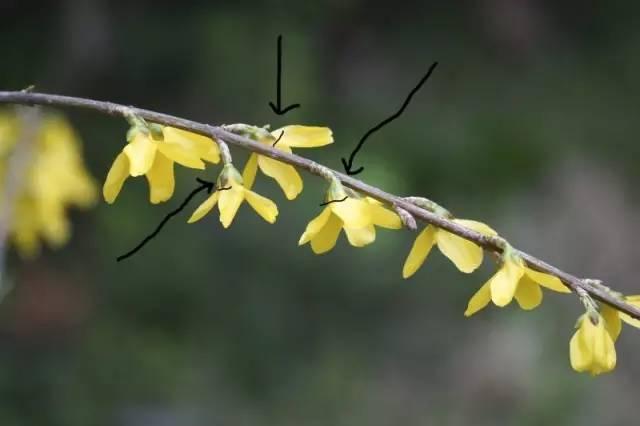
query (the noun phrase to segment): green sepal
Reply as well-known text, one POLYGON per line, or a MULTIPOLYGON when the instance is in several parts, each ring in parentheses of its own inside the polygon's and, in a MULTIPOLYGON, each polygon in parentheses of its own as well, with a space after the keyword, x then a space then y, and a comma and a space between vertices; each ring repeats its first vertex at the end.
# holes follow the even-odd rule
POLYGON ((162 141, 164 140, 163 131, 163 126, 160 125, 156 123, 149 123, 148 128, 152 138, 157 141, 162 141))
POLYGON ((219 188, 224 188, 229 186, 230 182, 234 182, 238 184, 243 185, 243 180, 242 176, 236 168, 230 163, 224 165, 222 170, 219 175, 217 180, 217 184, 219 188))

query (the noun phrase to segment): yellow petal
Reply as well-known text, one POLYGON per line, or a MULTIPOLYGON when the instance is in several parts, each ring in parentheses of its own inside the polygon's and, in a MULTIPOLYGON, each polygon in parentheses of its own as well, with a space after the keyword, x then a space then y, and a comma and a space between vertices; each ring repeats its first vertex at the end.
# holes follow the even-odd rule
POLYGON ((568 287, 563 284, 560 279, 555 276, 534 270, 525 266, 525 272, 528 277, 542 286, 548 289, 563 293, 570 293, 571 291, 568 287))
POLYGON ((582 323, 589 320, 583 315, 579 321, 579 326, 570 341, 570 362, 573 369, 578 372, 584 372, 588 370, 592 363, 592 355, 585 342, 582 331, 582 323))
POLYGON ((403 267, 403 273, 402 271, 403 278, 407 278, 413 275, 420 267, 424 262, 435 242, 435 235, 436 231, 434 226, 429 225, 418 235, 406 260, 403 267))
POLYGON ((217 142, 214 142, 210 147, 208 151, 202 155, 201 156, 202 159, 206 161, 214 164, 218 164, 220 161, 220 152, 219 147, 217 142))
POLYGON ((245 189, 240 185, 234 182, 235 183, 231 183, 231 189, 222 191, 220 191, 218 205, 220 212, 220 220, 224 228, 228 228, 231 224, 245 196, 245 189))
POLYGON ((273 131, 271 133, 275 138, 279 137, 282 131, 285 131, 278 143, 280 145, 291 147, 307 148, 324 146, 333 142, 332 131, 326 127, 319 127, 296 125, 290 125, 273 131))
POLYGON ((53 202, 47 201, 42 204, 38 213, 41 231, 43 235, 52 246, 59 247, 69 240, 70 234, 70 226, 65 214, 63 205, 58 201, 53 202))
POLYGON ((315 254, 322 254, 331 250, 335 245, 341 229, 342 227, 342 222, 336 215, 330 214, 328 219, 324 225, 319 231, 311 240, 311 248, 315 254))
POLYGON ((304 232, 299 240, 298 244, 301 245, 305 244, 316 236, 320 230, 324 227, 327 222, 332 214, 330 207, 325 207, 319 215, 309 222, 304 232))
MULTIPOLYGON (((195 135, 205 139, 208 144, 208 148, 200 152, 200 156, 203 160, 217 165, 220 161, 220 150, 218 142, 212 138, 207 138, 200 135, 195 135)), ((193 135, 193 132, 188 134, 193 135)), ((203 142, 200 140, 200 145, 203 142)), ((204 145, 201 146, 204 148, 204 145)))
POLYGON ((130 176, 140 176, 146 174, 152 165, 155 157, 157 147, 157 143, 152 141, 148 136, 138 131, 130 143, 123 150, 129 159, 130 171, 130 176))
POLYGON ((12 232, 13 240, 20 254, 24 258, 32 258, 36 256, 40 250, 40 246, 38 238, 38 224, 33 214, 25 203, 18 203, 17 209, 17 213, 14 219, 13 229, 12 232))
MULTIPOLYGON (((625 313, 619 312, 620 318, 626 323, 636 328, 640 328, 640 320, 634 318, 625 313)), ((625 301, 636 307, 640 307, 640 296, 635 295, 633 296, 629 296, 625 297, 625 301)))
POLYGON ((482 248, 472 242, 442 229, 438 229, 436 233, 436 240, 438 247, 442 253, 452 261, 461 272, 471 273, 481 265, 483 257, 483 252, 482 248))
POLYGON ((188 223, 193 223, 199 220, 207 214, 214 207, 217 202, 220 192, 216 191, 212 194, 196 209, 188 220, 188 223))
POLYGON ((346 227, 357 228, 362 228, 369 225, 371 222, 371 216, 368 204, 363 200, 351 197, 347 197, 347 200, 333 202, 329 205, 333 213, 339 217, 346 227))
POLYGON ((588 326, 583 329, 585 341, 590 344, 593 355, 593 365, 590 372, 595 375, 610 371, 614 369, 616 364, 616 354, 613 340, 605 327, 604 321, 600 321, 598 325, 594 326, 590 321, 584 321, 588 326))
POLYGON ((362 247, 371 243, 375 240, 375 229, 373 225, 371 225, 361 228, 351 228, 344 225, 344 230, 347 236, 347 238, 350 244, 355 247, 362 247))
POLYGON ((270 223, 274 223, 278 214, 278 209, 276 205, 273 201, 254 192, 249 190, 245 190, 245 199, 254 210, 265 220, 270 223))
POLYGON ((150 203, 155 204, 168 200, 173 194, 175 185, 173 161, 164 156, 162 153, 157 153, 153 164, 149 171, 147 172, 146 177, 148 181, 150 190, 150 203))
POLYGON ((465 227, 473 230, 481 234, 489 236, 494 236, 498 235, 497 232, 487 225, 481 222, 476 221, 472 220, 460 219, 454 219, 454 223, 455 222, 465 227))
POLYGON ((464 314, 467 318, 472 315, 484 308, 491 300, 491 296, 490 285, 488 281, 475 293, 469 301, 467 308, 464 314))
POLYGON ((103 186, 103 195, 106 202, 112 204, 117 197, 125 181, 129 175, 129 161, 127 157, 124 153, 120 153, 114 161, 108 173, 103 186))
POLYGON ((299 195, 303 188, 303 183, 301 177, 293 166, 272 159, 264 156, 258 156, 258 164, 262 172, 266 175, 275 179, 289 200, 295 199, 299 195))
POLYGON ((402 226, 402 222, 398 215, 394 212, 385 207, 379 202, 373 198, 367 197, 366 200, 368 202, 370 211, 371 219, 374 225, 390 229, 400 229, 402 226))
POLYGON ((204 169, 204 163, 200 158, 213 144, 213 140, 188 132, 167 126, 164 126, 162 130, 163 134, 163 141, 158 142, 158 150, 170 159, 186 167, 198 169, 204 169))
POLYGON ((619 314, 621 320, 622 320, 629 325, 640 329, 640 320, 634 318, 625 313, 621 312, 619 314))
MULTIPOLYGON (((171 145, 169 148, 177 158, 167 155, 175 161, 188 167, 199 168, 205 168, 200 160, 201 159, 214 163, 218 163, 220 159, 218 144, 214 142, 212 138, 168 126, 164 126, 163 131, 164 143, 171 145), (176 158, 184 159, 188 164, 178 161, 176 158)), ((158 148, 162 150, 162 142, 158 148)))
POLYGON ((194 151, 187 151, 178 144, 162 142, 158 144, 158 150, 168 158, 185 167, 202 170, 206 167, 204 163, 194 151))
POLYGON ((539 284, 535 282, 525 275, 523 275, 519 282, 514 296, 520 307, 525 310, 531 310, 537 307, 542 301, 543 295, 539 284))
POLYGON ((622 326, 620 317, 619 312, 615 309, 603 303, 601 305, 600 314, 604 320, 605 326, 607 331, 611 337, 614 343, 619 336, 622 326))
POLYGON ((520 279, 524 273, 524 266, 517 262, 510 259, 502 264, 502 266, 494 276, 489 280, 491 289, 491 295, 493 303, 500 307, 504 307, 510 303, 514 296, 520 279))
POLYGON ((242 174, 243 182, 244 187, 249 190, 252 188, 255 181, 256 176, 258 167, 258 154, 252 153, 249 157, 242 174))

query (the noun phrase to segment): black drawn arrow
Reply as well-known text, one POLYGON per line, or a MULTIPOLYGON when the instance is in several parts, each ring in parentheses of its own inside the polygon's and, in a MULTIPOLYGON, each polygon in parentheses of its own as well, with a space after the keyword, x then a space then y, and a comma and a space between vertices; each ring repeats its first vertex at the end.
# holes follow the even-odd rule
POLYGON ((290 105, 281 110, 281 88, 282 66, 282 35, 279 35, 277 41, 277 105, 272 102, 269 102, 269 105, 273 111, 276 115, 281 115, 285 114, 291 110, 302 106, 298 103, 290 105))
POLYGON ((325 206, 332 203, 338 203, 346 201, 348 198, 348 196, 343 197, 345 198, 340 199, 327 201, 320 204, 318 205, 321 206, 325 206))
POLYGON ((351 154, 348 161, 343 157, 341 160, 346 173, 349 175, 355 175, 360 173, 365 169, 362 166, 354 170, 352 169, 355 156, 359 152, 367 138, 372 134, 399 117, 404 111, 410 102, 414 94, 421 88, 431 75, 438 64, 438 62, 434 62, 431 66, 428 71, 419 82, 411 91, 398 111, 375 126, 369 130, 364 134, 351 154))
POLYGON ((284 134, 284 130, 282 130, 280 134, 273 144, 272 143, 272 147, 275 147, 276 145, 281 139, 284 134))
MULTIPOLYGON (((196 179, 200 185, 192 191, 179 207, 167 215, 160 223, 152 233, 143 239, 138 245, 128 252, 120 256, 115 259, 119 262, 128 258, 137 252, 157 235, 169 220, 183 210, 194 196, 206 189, 208 194, 211 194, 214 188, 214 183, 197 178, 196 179)), ((226 190, 230 189, 230 187, 223 188, 217 188, 216 191, 226 190)))

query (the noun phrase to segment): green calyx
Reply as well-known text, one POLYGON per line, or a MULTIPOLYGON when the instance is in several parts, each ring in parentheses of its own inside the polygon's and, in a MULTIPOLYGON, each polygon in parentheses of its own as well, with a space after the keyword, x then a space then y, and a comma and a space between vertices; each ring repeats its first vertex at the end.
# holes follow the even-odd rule
POLYGON ((348 196, 341 182, 337 179, 332 179, 326 194, 325 201, 330 201, 339 200, 343 199, 348 196))
POLYGON ((501 257, 503 262, 510 262, 519 264, 523 264, 524 262, 520 256, 516 251, 509 243, 505 241, 504 246, 501 257))
POLYGON ((162 133, 163 126, 156 123, 149 123, 141 117, 137 116, 132 111, 124 115, 131 127, 129 129, 126 136, 128 142, 132 141, 136 134, 141 133, 152 136, 150 137, 157 141, 163 141, 163 131, 162 133))
POLYGON ((231 186, 235 183, 238 184, 243 185, 243 179, 241 175, 235 167, 230 163, 224 165, 222 170, 219 175, 217 181, 218 187, 222 188, 231 186))

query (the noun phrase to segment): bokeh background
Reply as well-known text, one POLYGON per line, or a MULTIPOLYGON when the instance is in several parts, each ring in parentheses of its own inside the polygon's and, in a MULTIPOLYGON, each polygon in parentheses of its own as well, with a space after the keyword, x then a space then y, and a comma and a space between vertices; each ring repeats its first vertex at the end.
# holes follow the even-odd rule
MULTIPOLYGON (((534 425, 627 425, 636 423, 640 370, 640 333, 627 328, 618 343, 618 369, 597 379, 570 370, 567 345, 582 306, 576 298, 546 293, 544 305, 532 312, 491 307, 469 320, 462 316, 468 299, 492 272, 492 261, 471 276, 462 275, 436 251, 415 277, 405 282, 399 272, 415 235, 381 230, 374 245, 355 250, 342 239, 331 253, 318 257, 296 243, 308 220, 317 214, 325 183, 305 174, 305 190, 296 202, 287 202, 273 181, 260 177, 255 188, 277 201, 281 213, 275 225, 267 225, 245 205, 230 230, 223 230, 214 214, 194 225, 185 224, 188 212, 170 222, 158 238, 129 260, 118 264, 114 258, 136 245, 195 187, 194 176, 216 178, 217 166, 199 174, 179 169, 175 198, 159 207, 148 204, 145 179, 129 180, 114 206, 101 203, 89 212, 73 212, 74 236, 64 250, 44 252, 35 262, 9 256, 9 274, 15 287, 0 306, 0 422, 4 425, 391 425, 534 425)), ((637 191, 640 76, 640 2, 501 0, 454 2, 373 3, 359 0, 322 2, 181 2, 82 0, 29 2, 2 0, 0 88, 13 91, 34 84, 41 91, 110 100, 213 123, 327 124, 335 131, 335 145, 302 153, 337 169, 365 131, 395 111, 432 62, 441 64, 402 117, 371 137, 355 162, 366 167, 360 177, 393 193, 430 196, 461 217, 486 221, 521 248, 580 276, 597 277, 628 293, 640 293, 637 272, 640 202, 637 191), (275 116, 267 104, 275 98, 276 37, 284 34, 284 101, 303 105, 285 116, 275 116)), ((126 121, 71 109, 68 116, 82 137, 89 168, 100 182, 125 141, 126 121)), ((235 163, 242 166, 247 153, 234 150, 235 163)))

